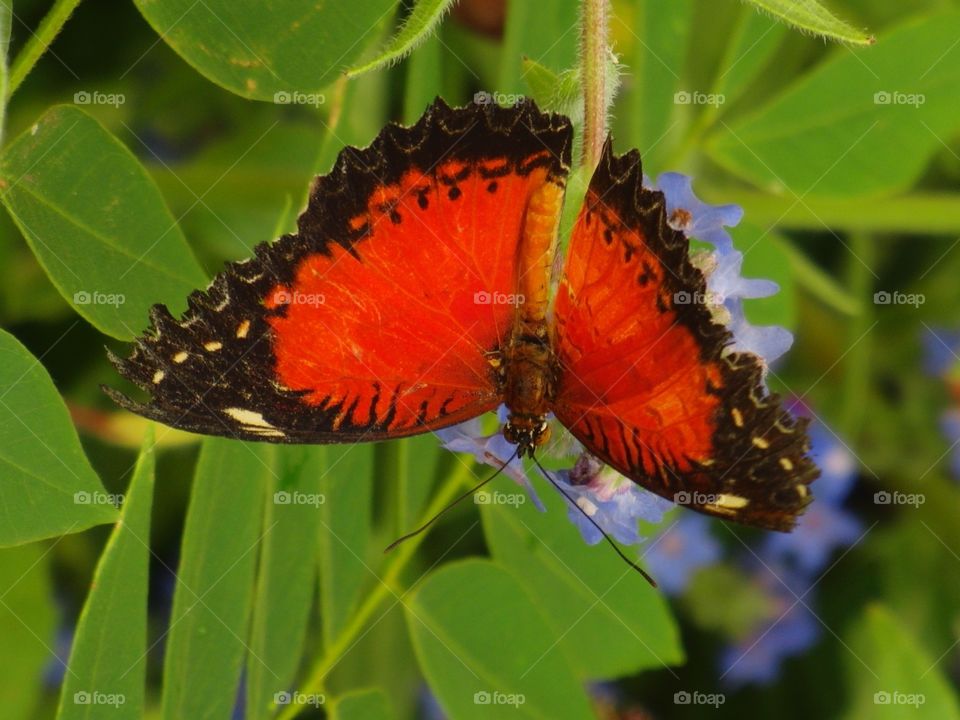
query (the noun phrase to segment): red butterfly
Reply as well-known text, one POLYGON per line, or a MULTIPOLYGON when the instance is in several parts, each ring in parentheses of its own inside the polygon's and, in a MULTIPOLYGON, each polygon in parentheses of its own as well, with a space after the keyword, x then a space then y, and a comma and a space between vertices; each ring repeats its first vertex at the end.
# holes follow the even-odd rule
POLYGON ((761 361, 753 354, 730 352, 731 335, 702 302, 674 303, 679 292, 697 300, 707 297, 704 275, 688 260, 689 240, 668 225, 663 194, 643 188, 639 152, 614 157, 608 141, 571 234, 566 264, 551 307, 550 278, 571 154, 572 128, 567 117, 542 113, 530 102, 506 109, 491 104, 452 109, 438 99, 414 127, 387 126, 367 150, 343 149, 331 173, 316 180, 296 233, 257 247, 253 258, 229 265, 206 290, 191 293, 187 312, 177 321, 163 305, 151 309, 152 326, 127 360, 110 356, 120 373, 153 396, 147 405, 105 388, 118 404, 151 419, 194 432, 278 443, 333 443, 385 440, 438 430, 506 405, 510 414, 503 432, 521 456, 532 455, 549 437, 546 415, 551 411, 589 451, 638 484, 670 500, 683 491, 698 511, 766 528, 788 530, 810 499, 808 486, 818 474, 809 457, 804 420, 795 420, 763 386, 761 361))

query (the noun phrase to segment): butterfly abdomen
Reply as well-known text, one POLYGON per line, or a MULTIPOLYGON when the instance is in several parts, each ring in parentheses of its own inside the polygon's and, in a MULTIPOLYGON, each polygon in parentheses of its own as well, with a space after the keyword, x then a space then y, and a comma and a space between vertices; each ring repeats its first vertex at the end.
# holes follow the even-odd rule
POLYGON ((504 350, 504 360, 502 380, 504 401, 509 411, 508 421, 504 429, 504 435, 508 441, 521 446, 521 455, 530 454, 534 448, 543 444, 549 439, 549 428, 546 422, 546 416, 555 396, 556 380, 556 359, 551 347, 544 327, 527 325, 521 322, 504 350))

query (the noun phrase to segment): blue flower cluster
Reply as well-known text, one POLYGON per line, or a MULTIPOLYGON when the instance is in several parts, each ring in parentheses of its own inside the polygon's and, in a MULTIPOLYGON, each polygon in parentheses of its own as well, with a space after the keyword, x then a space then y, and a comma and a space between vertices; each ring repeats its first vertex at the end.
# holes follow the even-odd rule
MULTIPOLYGON (((814 612, 815 599, 812 591, 838 551, 853 546, 863 535, 863 524, 843 505, 856 481, 858 470, 856 458, 846 445, 823 424, 816 422, 810 426, 811 456, 822 471, 816 485, 817 499, 799 519, 796 528, 790 533, 766 533, 744 563, 752 580, 760 586, 769 600, 769 612, 756 623, 749 635, 728 647, 719 660, 724 680, 731 684, 762 683, 775 680, 784 659, 805 651, 818 641, 823 627, 814 612)), ((794 406, 794 412, 803 415, 805 409, 794 406)))

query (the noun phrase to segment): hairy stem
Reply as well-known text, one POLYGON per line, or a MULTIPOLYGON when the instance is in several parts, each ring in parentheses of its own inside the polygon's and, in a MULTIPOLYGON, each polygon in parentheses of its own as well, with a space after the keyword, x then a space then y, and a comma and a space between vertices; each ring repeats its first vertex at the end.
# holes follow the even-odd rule
POLYGON ((583 164, 589 173, 593 171, 599 161, 607 134, 606 122, 607 116, 608 84, 612 81, 608 76, 608 40, 609 0, 583 0, 581 26, 581 51, 584 117, 583 164))
POLYGON ((10 98, 32 69, 39 59, 48 48, 81 0, 57 0, 52 8, 42 20, 36 32, 32 34, 29 40, 12 64, 5 95, 10 98))

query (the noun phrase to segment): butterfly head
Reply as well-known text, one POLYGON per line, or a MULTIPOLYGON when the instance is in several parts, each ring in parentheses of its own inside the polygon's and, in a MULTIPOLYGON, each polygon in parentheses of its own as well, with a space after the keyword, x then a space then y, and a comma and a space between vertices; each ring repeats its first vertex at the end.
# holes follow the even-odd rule
POLYGON ((550 438, 550 427, 543 415, 523 414, 511 414, 508 419, 503 429, 503 434, 507 441, 519 446, 518 457, 528 456, 532 458, 535 449, 545 444, 550 438))

